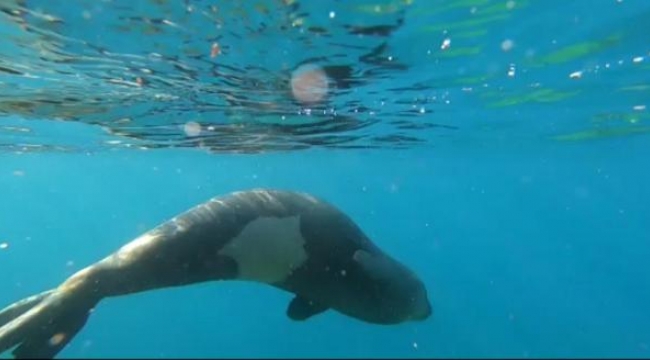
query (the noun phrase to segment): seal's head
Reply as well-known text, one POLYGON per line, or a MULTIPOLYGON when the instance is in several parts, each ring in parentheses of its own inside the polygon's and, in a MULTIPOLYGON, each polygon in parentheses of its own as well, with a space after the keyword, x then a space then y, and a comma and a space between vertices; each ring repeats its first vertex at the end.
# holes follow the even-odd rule
POLYGON ((425 320, 431 316, 432 309, 424 284, 413 271, 375 245, 372 241, 351 218, 338 209, 323 202, 318 202, 300 214, 299 229, 295 237, 301 239, 300 243, 305 252, 304 260, 285 280, 275 283, 297 295, 288 308, 288 316, 296 320, 303 320, 329 309, 366 322, 377 324, 397 324, 409 321, 425 320))
POLYGON ((396 260, 380 252, 371 252, 364 250, 358 250, 353 253, 352 280, 347 286, 356 288, 353 290, 348 288, 341 305, 337 310, 348 315, 371 323, 382 324, 396 324, 408 321, 424 320, 430 317, 432 313, 432 308, 423 282, 409 269, 396 260))

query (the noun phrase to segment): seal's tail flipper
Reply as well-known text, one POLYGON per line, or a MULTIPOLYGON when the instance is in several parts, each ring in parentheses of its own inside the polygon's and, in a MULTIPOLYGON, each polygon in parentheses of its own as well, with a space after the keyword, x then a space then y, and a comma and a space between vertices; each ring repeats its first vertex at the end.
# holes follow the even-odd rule
POLYGON ((15 358, 52 358, 66 346, 85 324, 92 308, 96 303, 89 304, 85 302, 88 306, 80 306, 79 301, 74 301, 59 291, 48 291, 20 301, 0 311, 0 354, 14 347, 13 354, 15 358))
POLYGON ((8 306, 0 311, 0 327, 1 327, 23 314, 27 311, 32 308, 39 303, 53 292, 53 290, 49 290, 26 298, 8 306))

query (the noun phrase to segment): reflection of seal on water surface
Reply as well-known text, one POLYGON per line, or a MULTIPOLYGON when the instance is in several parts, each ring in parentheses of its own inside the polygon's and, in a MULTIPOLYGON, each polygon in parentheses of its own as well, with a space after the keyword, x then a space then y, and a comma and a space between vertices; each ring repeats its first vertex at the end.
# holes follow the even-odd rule
POLYGON ((431 309, 424 286, 414 273, 374 245, 351 219, 334 207, 307 194, 273 190, 250 190, 216 198, 197 206, 142 235, 102 260, 76 273, 56 288, 19 301, 0 311, 0 353, 17 346, 13 353, 16 358, 53 358, 81 330, 93 308, 104 298, 155 289, 209 281, 237 279, 265 283, 295 294, 287 309, 287 315, 293 320, 303 320, 330 309, 370 323, 393 324, 411 320, 422 320, 429 317, 431 309))

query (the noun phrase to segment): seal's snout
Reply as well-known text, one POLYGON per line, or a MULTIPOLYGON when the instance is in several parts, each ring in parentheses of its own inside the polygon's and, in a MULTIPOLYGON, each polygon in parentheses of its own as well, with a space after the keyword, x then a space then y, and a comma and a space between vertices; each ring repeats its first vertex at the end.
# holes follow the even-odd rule
POLYGON ((417 308, 413 314, 412 319, 421 321, 427 319, 431 316, 433 312, 432 307, 429 301, 425 300, 423 304, 417 308))
POLYGON ((410 305, 408 320, 422 321, 428 319, 432 315, 433 311, 432 306, 429 300, 427 292, 423 284, 419 281, 417 281, 417 286, 414 287, 417 289, 413 291, 412 294, 410 305))

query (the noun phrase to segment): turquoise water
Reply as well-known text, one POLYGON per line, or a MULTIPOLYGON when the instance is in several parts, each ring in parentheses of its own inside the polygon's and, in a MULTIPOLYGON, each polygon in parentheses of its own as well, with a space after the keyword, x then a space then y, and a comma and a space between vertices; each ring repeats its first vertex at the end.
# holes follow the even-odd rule
POLYGON ((6 1, 1 1, 3 45, 0 54, 0 234, 0 307, 51 287, 155 225, 215 195, 259 186, 307 191, 329 200, 350 215, 379 246, 411 267, 426 283, 435 313, 429 320, 387 327, 367 324, 330 311, 302 323, 291 322, 284 313, 292 296, 258 284, 227 282, 148 292, 101 302, 83 331, 59 354, 63 357, 650 357, 650 288, 648 220, 650 192, 648 112, 650 85, 649 3, 642 1, 381 1, 296 3, 289 1, 234 2, 132 1, 6 1), (326 101, 303 105, 288 90, 292 71, 305 61, 323 68, 331 81, 326 101), (358 33, 379 25, 394 26, 391 34, 358 33), (62 19, 54 22, 35 15, 35 11, 62 19), (223 50, 211 58, 214 42, 223 50), (168 19, 176 26, 150 19, 168 19))

